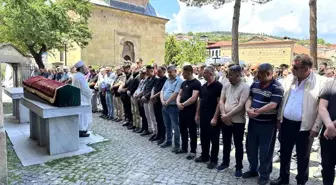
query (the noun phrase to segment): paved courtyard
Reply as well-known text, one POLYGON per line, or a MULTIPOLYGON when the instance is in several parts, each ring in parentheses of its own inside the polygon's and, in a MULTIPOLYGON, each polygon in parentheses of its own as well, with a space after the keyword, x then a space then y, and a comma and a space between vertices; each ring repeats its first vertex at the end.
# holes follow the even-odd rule
MULTIPOLYGON (((231 161, 231 168, 226 171, 222 172, 207 169, 205 164, 199 164, 185 159, 186 155, 178 155, 174 154, 168 149, 161 149, 156 144, 148 142, 148 137, 142 137, 129 131, 117 123, 100 119, 96 113, 91 129, 92 130, 110 140, 109 141, 97 144, 91 146, 96 149, 96 152, 84 155, 53 161, 43 165, 39 165, 23 167, 11 147, 10 141, 7 142, 8 146, 8 158, 9 180, 9 184, 39 184, 43 185, 48 184, 96 184, 100 185, 107 184, 143 185, 160 184, 198 184, 202 185, 209 184, 236 185, 251 185, 256 184, 257 180, 236 179, 233 177, 234 169, 234 159, 232 154, 231 161)), ((310 178, 308 185, 314 185, 322 184, 320 179, 310 178)), ((312 162, 312 166, 310 169, 311 176, 316 171, 318 163, 312 162)), ((278 173, 279 162, 274 167, 272 178, 276 177, 278 173)), ((245 155, 244 160, 244 172, 248 167, 245 155)), ((293 174, 290 184, 296 184, 293 174)), ((312 160, 316 160, 316 153, 312 153, 312 160)), ((222 156, 220 153, 220 160, 222 156)))

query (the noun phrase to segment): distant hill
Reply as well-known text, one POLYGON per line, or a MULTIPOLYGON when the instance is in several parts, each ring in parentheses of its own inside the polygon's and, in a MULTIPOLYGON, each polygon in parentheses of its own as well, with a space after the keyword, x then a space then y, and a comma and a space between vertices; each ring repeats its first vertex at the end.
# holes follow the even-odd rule
MULTIPOLYGON (((195 32, 181 33, 171 34, 176 36, 179 35, 183 35, 200 37, 201 36, 207 36, 209 41, 217 42, 218 41, 231 41, 232 39, 231 35, 231 31, 215 31, 211 32, 195 32)), ((283 37, 275 36, 262 33, 259 34, 255 33, 250 33, 240 32, 239 35, 239 41, 241 42, 245 42, 249 40, 251 38, 256 36, 267 37, 275 39, 283 40, 285 38, 283 37)), ((309 45, 309 40, 307 39, 300 39, 287 37, 287 39, 295 40, 296 41, 300 44, 303 45, 309 45)), ((319 38, 321 39, 318 39, 318 44, 325 45, 330 45, 330 43, 328 43, 323 39, 319 38)))

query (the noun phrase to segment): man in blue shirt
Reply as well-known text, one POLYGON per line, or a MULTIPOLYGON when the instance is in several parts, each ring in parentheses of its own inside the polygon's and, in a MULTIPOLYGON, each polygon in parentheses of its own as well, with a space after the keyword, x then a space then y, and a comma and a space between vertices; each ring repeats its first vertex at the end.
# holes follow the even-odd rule
POLYGON ((172 129, 174 129, 174 141, 175 145, 173 150, 171 151, 175 153, 179 150, 180 146, 180 141, 179 118, 179 110, 176 103, 176 99, 183 81, 180 77, 177 76, 177 71, 175 66, 171 65, 170 65, 167 70, 168 70, 168 79, 165 83, 163 87, 161 92, 160 99, 162 103, 163 109, 162 107, 162 111, 165 127, 166 125, 166 142, 161 145, 162 148, 170 147, 172 144, 172 129))
POLYGON ((259 80, 253 83, 250 88, 250 95, 245 107, 249 117, 248 133, 247 138, 247 143, 246 147, 248 160, 250 164, 250 168, 249 171, 243 174, 243 178, 248 178, 257 177, 259 171, 259 179, 258 184, 265 185, 268 183, 270 175, 272 171, 272 160, 274 149, 277 128, 276 128, 278 109, 283 97, 283 89, 280 83, 273 79, 273 66, 265 62, 258 67, 258 78, 259 80), (258 165, 258 157, 260 160, 260 164, 258 165), (258 156, 258 150, 259 151, 259 158, 258 156))

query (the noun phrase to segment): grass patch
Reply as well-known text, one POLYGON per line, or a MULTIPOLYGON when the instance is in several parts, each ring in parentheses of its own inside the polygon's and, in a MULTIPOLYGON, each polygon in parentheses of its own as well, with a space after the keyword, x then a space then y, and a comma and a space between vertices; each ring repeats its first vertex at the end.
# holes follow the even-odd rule
POLYGON ((53 167, 62 163, 64 163, 68 165, 70 165, 74 163, 73 159, 74 160, 76 160, 80 159, 80 156, 72 156, 74 157, 66 158, 56 159, 49 162, 46 162, 45 164, 51 167, 53 167))

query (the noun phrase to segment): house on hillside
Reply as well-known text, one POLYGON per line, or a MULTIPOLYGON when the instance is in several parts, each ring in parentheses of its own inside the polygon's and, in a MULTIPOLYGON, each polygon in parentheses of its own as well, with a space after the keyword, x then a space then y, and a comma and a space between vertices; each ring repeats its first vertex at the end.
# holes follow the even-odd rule
MULTIPOLYGON (((308 55, 310 50, 298 44, 292 40, 283 40, 275 39, 267 37, 256 37, 252 37, 252 38, 244 43, 239 43, 239 59, 244 61, 247 63, 262 63, 267 62, 277 66, 281 64, 290 64, 294 57, 298 54, 304 53, 308 55)), ((220 41, 207 47, 210 57, 217 56, 218 53, 218 57, 225 56, 231 56, 231 49, 232 41, 220 41)), ((322 62, 330 60, 329 58, 323 55, 318 55, 318 62, 322 62)))
POLYGON ((64 63, 69 66, 82 59, 87 65, 109 65, 114 66, 120 64, 122 60, 129 60, 133 62, 138 58, 142 58, 145 63, 151 60, 153 60, 158 63, 164 63, 165 43, 165 25, 169 20, 158 16, 148 0, 90 0, 93 5, 91 16, 89 20, 89 28, 92 33, 92 39, 87 47, 82 49, 78 46, 67 52, 53 52, 53 55, 49 54, 47 63, 60 62, 64 63))
POLYGON ((202 35, 199 37, 200 41, 208 42, 209 41, 209 37, 205 35, 202 35))
POLYGON ((176 40, 179 41, 189 41, 194 39, 194 36, 190 36, 182 34, 178 34, 177 36, 176 34, 176 40))

